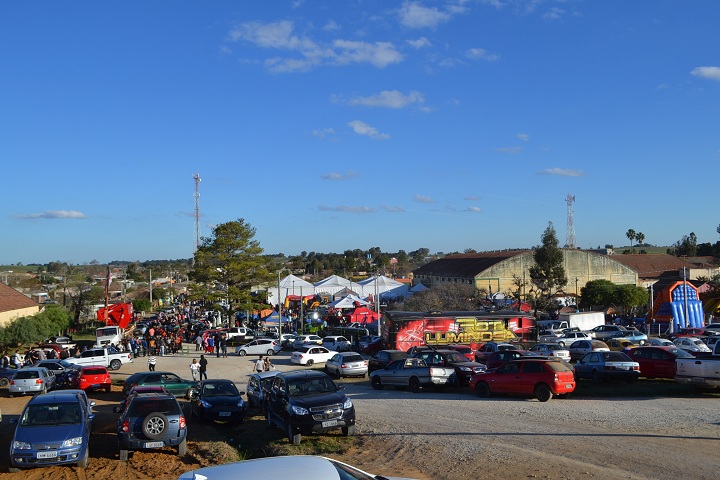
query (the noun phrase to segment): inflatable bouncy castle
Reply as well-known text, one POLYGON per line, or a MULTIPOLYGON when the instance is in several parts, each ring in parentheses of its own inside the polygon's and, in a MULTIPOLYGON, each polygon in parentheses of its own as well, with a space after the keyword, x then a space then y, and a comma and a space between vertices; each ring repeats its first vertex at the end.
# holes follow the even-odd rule
POLYGON ((672 322, 674 332, 684 328, 700 328, 704 326, 704 315, 702 303, 699 299, 698 288, 687 282, 677 281, 658 293, 654 303, 655 310, 652 317, 659 322, 672 322), (687 316, 685 309, 687 297, 687 316))

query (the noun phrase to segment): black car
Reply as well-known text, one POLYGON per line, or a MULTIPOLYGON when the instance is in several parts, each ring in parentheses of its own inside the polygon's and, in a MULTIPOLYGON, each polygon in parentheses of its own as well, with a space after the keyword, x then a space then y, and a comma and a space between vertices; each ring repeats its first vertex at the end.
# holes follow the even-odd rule
POLYGON ((455 369, 458 385, 468 385, 472 375, 485 372, 487 367, 484 364, 470 360, 458 351, 446 349, 426 349, 424 350, 418 350, 411 356, 423 359, 428 366, 436 366, 451 367, 455 369))
POLYGON ((352 402, 325 372, 310 370, 297 370, 279 374, 275 377, 266 402, 266 418, 269 426, 277 426, 285 431, 290 442, 295 445, 299 445, 303 434, 321 433, 340 428, 345 436, 355 435, 355 410, 352 402))
POLYGON ((236 423, 243 421, 246 413, 246 404, 242 397, 245 392, 238 391, 237 387, 231 380, 219 379, 212 379, 202 381, 197 389, 190 390, 191 415, 196 416, 202 419, 215 421, 217 423, 226 423, 232 421, 236 423))
POLYGON ((179 456, 184 456, 187 452, 187 430, 186 421, 179 403, 173 395, 168 393, 147 393, 128 397, 128 402, 125 409, 121 411, 119 407, 114 407, 113 411, 121 414, 118 420, 119 460, 128 460, 129 451, 134 450, 162 448, 168 446, 177 447, 179 456))
POLYGON ((368 373, 385 368, 392 361, 408 358, 408 354, 400 350, 380 350, 373 355, 368 361, 368 373))

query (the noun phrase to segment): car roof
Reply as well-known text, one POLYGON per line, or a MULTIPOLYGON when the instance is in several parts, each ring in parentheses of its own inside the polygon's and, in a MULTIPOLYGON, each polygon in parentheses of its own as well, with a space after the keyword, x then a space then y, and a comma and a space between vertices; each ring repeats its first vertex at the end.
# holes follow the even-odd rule
POLYGON ((70 399, 76 399, 83 402, 86 400, 78 398, 78 394, 73 395, 67 394, 61 394, 54 392, 49 392, 49 393, 33 396, 29 403, 36 404, 46 404, 65 403, 69 403, 70 399))
POLYGON ((339 478, 337 469, 326 457, 314 456, 295 455, 291 456, 281 456, 260 458, 202 468, 198 470, 186 472, 178 480, 187 480, 201 478, 206 478, 214 480, 234 480, 242 476, 255 477, 265 477, 269 475, 280 478, 285 477, 299 480, 310 479, 332 479, 339 478))
POLYGON ((279 373, 278 376, 285 378, 297 378, 304 377, 308 378, 321 377, 325 377, 328 375, 321 371, 311 370, 294 370, 292 371, 279 373))
POLYGON ((276 370, 270 370, 272 371, 257 372, 250 375, 262 379, 273 377, 277 375, 282 372, 276 370))

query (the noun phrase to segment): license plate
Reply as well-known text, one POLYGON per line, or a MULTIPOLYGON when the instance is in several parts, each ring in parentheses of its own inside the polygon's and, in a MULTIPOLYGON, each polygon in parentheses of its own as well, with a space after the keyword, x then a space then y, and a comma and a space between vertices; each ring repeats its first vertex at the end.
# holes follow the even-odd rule
POLYGON ((322 422, 322 427, 328 427, 337 426, 338 423, 337 420, 330 420, 332 421, 328 421, 322 422))
POLYGON ((160 442, 147 442, 144 444, 144 448, 160 448, 164 446, 164 442, 160 442))
POLYGON ((38 452, 37 454, 37 458, 39 459, 56 458, 58 455, 57 451, 49 451, 45 452, 38 452))
POLYGON ((566 384, 566 389, 572 389, 572 384, 566 384))
POLYGON ((629 370, 629 367, 627 366, 618 366, 620 367, 616 367, 620 370, 629 370))
POLYGON ((231 412, 219 412, 219 416, 222 417, 227 417, 231 416, 231 412))
POLYGON ((700 383, 704 384, 705 383, 705 379, 701 377, 694 377, 690 380, 694 383, 700 383))

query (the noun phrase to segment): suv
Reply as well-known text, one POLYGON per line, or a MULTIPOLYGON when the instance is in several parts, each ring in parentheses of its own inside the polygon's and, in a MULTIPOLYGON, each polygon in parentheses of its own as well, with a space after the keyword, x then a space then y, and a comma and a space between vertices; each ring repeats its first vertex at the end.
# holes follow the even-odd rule
POLYGON ((438 366, 455 368, 457 385, 468 385, 471 376, 475 374, 486 372, 486 366, 482 363, 471 361, 461 353, 455 350, 446 349, 444 350, 420 350, 411 356, 423 359, 428 366, 438 366))
POLYGON ((309 369, 279 373, 274 379, 267 396, 265 413, 268 426, 277 426, 285 431, 290 442, 295 445, 299 445, 303 434, 323 432, 340 428, 345 436, 355 435, 355 410, 352 402, 340 389, 326 373, 309 369))
POLYGON ((179 403, 172 394, 164 393, 148 393, 128 397, 126 408, 122 410, 118 407, 114 407, 113 412, 122 414, 118 420, 119 460, 128 460, 129 450, 160 448, 167 446, 177 446, 179 456, 184 456, 187 451, 186 439, 187 435, 186 421, 179 403))
POLYGON ((350 351, 352 347, 352 345, 345 337, 341 336, 325 336, 322 341, 322 345, 329 349, 337 352, 350 351))

